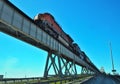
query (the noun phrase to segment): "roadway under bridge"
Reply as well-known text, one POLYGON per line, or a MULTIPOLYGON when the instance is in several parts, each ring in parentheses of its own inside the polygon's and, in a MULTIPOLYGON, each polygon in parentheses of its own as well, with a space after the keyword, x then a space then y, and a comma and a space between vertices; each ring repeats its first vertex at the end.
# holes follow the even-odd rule
POLYGON ((100 75, 97 75, 87 81, 86 81, 80 84, 120 84, 120 78, 115 76, 102 74, 98 74, 100 75))
POLYGON ((45 67, 44 73, 44 77, 48 77, 49 76, 49 72, 50 68, 53 68, 55 75, 58 75, 60 77, 73 75, 77 75, 77 70, 76 65, 77 65, 83 68, 81 72, 85 74, 95 74, 99 73, 99 71, 93 63, 89 64, 87 63, 73 52, 65 47, 61 42, 53 37, 44 30, 35 24, 33 20, 25 14, 19 9, 12 4, 7 0, 0 0, 0 31, 12 36, 16 38, 26 42, 32 45, 44 50, 48 52, 48 54, 45 67), (65 72, 62 71, 65 70, 65 72), (57 60, 59 61, 54 61, 57 60))

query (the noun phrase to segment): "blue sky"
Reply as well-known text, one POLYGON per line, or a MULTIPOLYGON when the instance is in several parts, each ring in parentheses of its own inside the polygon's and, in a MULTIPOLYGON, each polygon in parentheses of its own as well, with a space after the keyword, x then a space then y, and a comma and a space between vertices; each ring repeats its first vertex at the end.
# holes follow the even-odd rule
MULTIPOLYGON (((118 0, 66 0, 61 0, 57 1, 51 0, 44 1, 46 0, 38 0, 32 1, 34 0, 29 0, 29 2, 26 0, 9 0, 30 17, 33 18, 36 14, 48 12, 52 14, 56 20, 61 26, 65 32, 69 34, 74 40, 75 42, 79 44, 80 48, 85 52, 95 65, 99 68, 104 67, 105 71, 110 73, 112 68, 111 65, 110 50, 109 43, 111 40, 113 53, 114 58, 115 68, 119 74, 120 72, 120 65, 119 61, 120 57, 120 28, 120 1, 118 0)), ((28 44, 9 36, 2 33, 0 33, 0 49, 1 53, 0 54, 1 58, 0 61, 0 65, 1 69, 0 74, 6 74, 7 77, 13 77, 13 75, 17 77, 25 77, 25 75, 30 76, 41 76, 43 75, 44 67, 47 55, 47 53, 46 52, 28 44)))

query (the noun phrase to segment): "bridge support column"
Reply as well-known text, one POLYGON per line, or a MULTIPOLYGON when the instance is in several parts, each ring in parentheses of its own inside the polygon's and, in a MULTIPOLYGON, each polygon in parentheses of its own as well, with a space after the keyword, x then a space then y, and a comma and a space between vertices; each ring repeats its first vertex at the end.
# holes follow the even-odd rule
POLYGON ((49 72, 51 68, 52 66, 56 77, 58 74, 61 78, 62 74, 61 66, 60 57, 61 56, 56 56, 58 55, 51 53, 53 52, 48 52, 48 54, 45 67, 44 73, 44 77, 48 78, 46 77, 50 76, 49 73, 49 72), (58 58, 58 66, 56 62, 57 59, 55 58, 58 58), (50 61, 51 61, 51 62, 50 63, 50 61))
POLYGON ((75 75, 73 76, 77 75, 77 71, 76 66, 74 63, 75 62, 66 61, 66 63, 63 67, 65 66, 65 76, 70 76, 75 75))
POLYGON ((94 72, 90 70, 90 74, 93 75, 94 73, 94 72))
POLYGON ((89 70, 85 67, 82 67, 81 74, 89 74, 89 70))
POLYGON ((77 75, 76 65, 75 65, 74 61, 72 62, 68 60, 63 58, 62 55, 61 55, 57 53, 56 54, 51 52, 48 52, 48 54, 45 67, 44 73, 44 77, 47 78, 48 76, 53 76, 53 74, 55 75, 54 76, 62 77, 67 76, 72 76, 75 75, 73 76, 77 75), (49 72, 52 67, 52 70, 54 70, 54 73, 53 73, 50 75, 49 72))
POLYGON ((94 73, 94 72, 85 67, 82 67, 81 74, 88 74, 93 75, 94 73))

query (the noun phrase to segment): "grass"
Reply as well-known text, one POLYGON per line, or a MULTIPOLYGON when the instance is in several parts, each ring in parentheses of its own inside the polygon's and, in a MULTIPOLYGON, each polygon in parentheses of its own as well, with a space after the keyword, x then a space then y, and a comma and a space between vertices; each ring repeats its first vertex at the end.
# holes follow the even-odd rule
MULTIPOLYGON (((60 83, 64 84, 71 81, 72 82, 78 82, 79 81, 80 82, 88 78, 88 77, 92 77, 88 75, 78 75, 77 77, 79 78, 75 79, 70 77, 64 77, 69 79, 63 80, 65 79, 62 80, 61 78, 57 77, 51 77, 47 79, 34 79, 24 80, 20 81, 22 80, 16 81, 15 82, 15 83, 14 82, 14 81, 10 83, 11 82, 6 83, 8 84, 23 84, 32 83, 45 82, 49 82, 49 84, 62 84, 60 83), (56 81, 56 82, 55 83, 55 81, 56 81)), ((2 84, 6 84, 4 83, 2 83, 2 84)), ((1 84, 1 83, 0 83, 0 84, 1 84)))

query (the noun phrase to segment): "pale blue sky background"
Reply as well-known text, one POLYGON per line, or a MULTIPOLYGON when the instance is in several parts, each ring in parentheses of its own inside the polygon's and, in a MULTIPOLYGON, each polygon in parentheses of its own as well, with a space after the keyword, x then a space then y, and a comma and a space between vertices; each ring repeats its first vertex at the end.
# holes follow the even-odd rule
MULTIPOLYGON (((110 54, 109 43, 111 40, 114 58, 115 68, 119 74, 120 70, 120 61, 119 63, 120 57, 120 1, 118 0, 57 0, 59 1, 53 0, 24 0, 9 0, 14 4, 30 17, 33 18, 36 14, 48 12, 52 14, 56 20, 61 26, 65 32, 66 32, 73 38, 75 42, 79 44, 80 48, 87 54, 92 61, 99 69, 103 66, 104 67, 106 72, 111 72, 112 67, 111 66, 111 61, 110 54)), ((47 53, 26 43, 20 41, 14 38, 9 36, 2 33, 0 33, 0 74, 5 74, 6 71, 6 77, 25 77, 26 74, 28 76, 26 77, 33 76, 42 76, 43 74, 47 53)))

